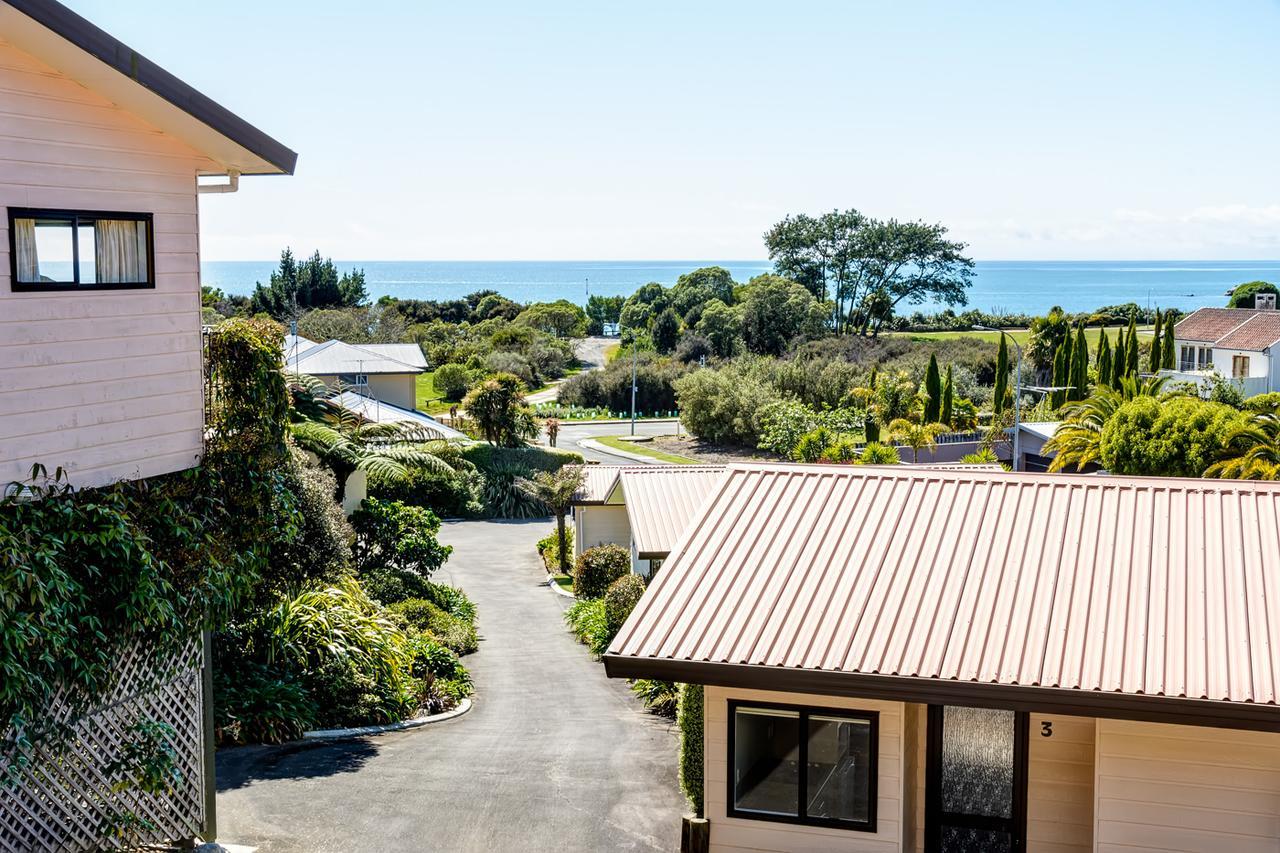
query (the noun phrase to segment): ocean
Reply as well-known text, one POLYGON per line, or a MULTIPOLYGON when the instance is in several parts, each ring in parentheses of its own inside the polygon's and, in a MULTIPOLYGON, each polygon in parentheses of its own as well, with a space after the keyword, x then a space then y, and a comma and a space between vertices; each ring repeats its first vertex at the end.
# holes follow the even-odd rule
MULTIPOLYGON (((1257 279, 1280 281, 1280 261, 978 261, 968 306, 986 311, 1037 314, 1056 304, 1071 312, 1127 302, 1189 311, 1199 307, 1225 304, 1225 292, 1236 284, 1257 279)), ((717 265, 727 268, 738 282, 770 270, 769 261, 335 261, 340 270, 363 268, 370 298, 388 295, 399 298, 454 299, 477 290, 492 289, 518 302, 550 301, 562 298, 581 304, 587 294, 628 295, 650 280, 672 285, 680 274, 702 266, 717 265)), ((202 281, 232 294, 250 294, 256 281, 266 281, 277 264, 269 261, 215 261, 202 264, 202 281)), ((928 305, 904 308, 905 312, 938 308, 928 305)))

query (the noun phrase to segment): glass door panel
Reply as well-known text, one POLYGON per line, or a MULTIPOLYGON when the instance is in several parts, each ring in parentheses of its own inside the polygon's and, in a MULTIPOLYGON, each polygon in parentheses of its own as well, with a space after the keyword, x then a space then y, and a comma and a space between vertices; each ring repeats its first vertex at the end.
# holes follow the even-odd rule
POLYGON ((927 848, 933 853, 964 853, 986 851, 1015 853, 1024 849, 1026 716, 1012 711, 951 706, 931 706, 929 716, 929 748, 927 774, 928 801, 926 823, 927 848))

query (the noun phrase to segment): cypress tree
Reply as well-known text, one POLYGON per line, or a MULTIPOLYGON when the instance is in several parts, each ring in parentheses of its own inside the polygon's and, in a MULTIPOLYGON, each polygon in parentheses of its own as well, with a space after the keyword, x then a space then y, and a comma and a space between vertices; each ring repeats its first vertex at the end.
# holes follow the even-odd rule
POLYGON ((1074 401, 1083 400, 1088 394, 1088 349, 1083 322, 1077 328, 1076 340, 1073 351, 1073 359, 1071 373, 1071 384, 1074 388, 1068 395, 1070 400, 1074 401))
POLYGON ((1109 387, 1111 383, 1111 367, 1112 361, 1111 350, 1105 327, 1100 329, 1096 360, 1097 376, 1097 383, 1099 387, 1109 387))
POLYGON ((1136 318, 1131 317, 1126 337, 1126 368, 1125 373, 1126 377, 1137 378, 1139 371, 1139 357, 1138 338, 1136 326, 1136 318))
POLYGON ((1162 354, 1161 367, 1165 369, 1175 369, 1177 362, 1177 356, 1174 323, 1171 317, 1166 316, 1165 320, 1164 339, 1164 344, 1162 350, 1162 354))
POLYGON ((942 382, 935 353, 931 355, 925 378, 925 387, 926 399, 924 403, 923 423, 934 423, 938 421, 940 416, 942 400, 942 382))
POLYGON ((1154 322, 1152 344, 1149 354, 1148 367, 1150 373, 1155 374, 1160 370, 1163 362, 1163 348, 1164 340, 1162 332, 1162 316, 1160 311, 1157 307, 1154 322))
POLYGON ((1006 336, 1001 333, 994 380, 993 413, 999 417, 1005 410, 1005 401, 1008 389, 1009 359, 1006 336))
POLYGON ((939 422, 951 427, 953 411, 953 366, 949 364, 944 378, 942 396, 941 408, 939 422))
MULTIPOLYGON (((1072 338, 1069 333, 1055 352, 1052 371, 1052 385, 1056 389, 1066 385, 1069 360, 1069 354, 1068 349, 1072 338)), ((1066 399, 1066 394, 1064 390, 1053 390, 1051 394, 1051 406, 1055 409, 1061 408, 1066 399)))

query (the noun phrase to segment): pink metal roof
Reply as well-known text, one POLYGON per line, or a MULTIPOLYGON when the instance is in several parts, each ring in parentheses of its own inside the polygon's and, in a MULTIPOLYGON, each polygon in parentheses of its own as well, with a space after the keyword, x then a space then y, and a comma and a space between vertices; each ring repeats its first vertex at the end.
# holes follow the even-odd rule
POLYGON ((574 495, 574 504, 601 504, 605 502, 616 484, 620 471, 626 466, 586 465, 583 468, 585 475, 583 483, 574 495))
POLYGON ((699 510, 725 474, 725 466, 666 465, 622 468, 620 481, 623 500, 626 506, 633 540, 640 558, 666 557, 685 529, 698 515, 699 510))
POLYGON ((831 674, 873 676, 859 681, 951 690, 967 685, 1052 688, 1045 695, 1111 694, 1106 703, 1161 696, 1205 699, 1235 714, 1262 713, 1276 726, 1280 665, 1280 483, 1030 474, 867 466, 731 466, 613 643, 605 659, 611 674, 636 676, 662 662, 686 662, 686 681, 723 663, 716 671, 831 674), (1216 704, 1221 702, 1266 704, 1271 709, 1216 704))

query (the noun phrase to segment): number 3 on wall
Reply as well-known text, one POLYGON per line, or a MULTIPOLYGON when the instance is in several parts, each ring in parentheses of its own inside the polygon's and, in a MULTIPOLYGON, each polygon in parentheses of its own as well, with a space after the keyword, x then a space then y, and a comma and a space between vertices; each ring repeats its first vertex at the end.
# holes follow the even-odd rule
POLYGON ((1041 736, 1047 738, 1052 737, 1053 731, 1052 726, 1053 726, 1052 722, 1047 720, 1041 722, 1041 736))

